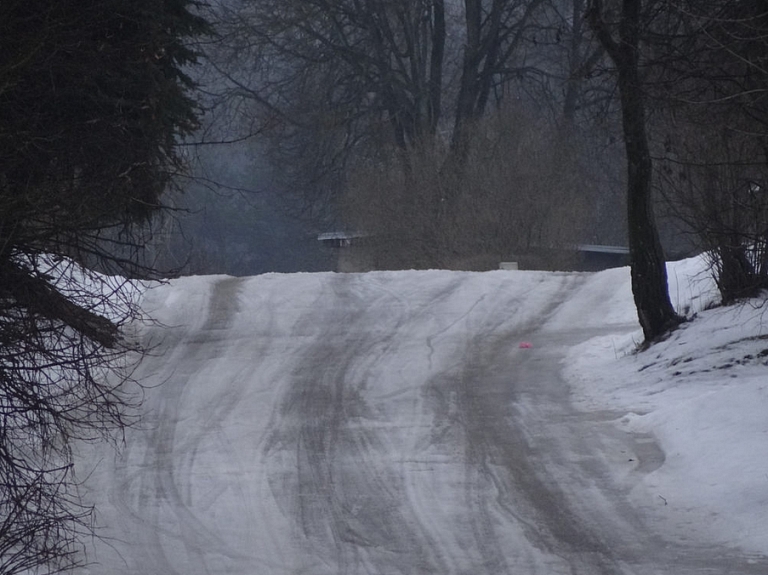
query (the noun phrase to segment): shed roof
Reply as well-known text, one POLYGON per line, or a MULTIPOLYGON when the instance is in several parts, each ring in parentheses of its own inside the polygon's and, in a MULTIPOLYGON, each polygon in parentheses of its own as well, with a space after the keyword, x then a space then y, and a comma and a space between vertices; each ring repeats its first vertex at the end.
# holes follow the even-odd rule
POLYGON ((317 238, 318 241, 347 240, 357 238, 366 237, 367 234, 359 232, 354 232, 336 231, 334 232, 328 232, 319 234, 317 238))
POLYGON ((593 244, 579 244, 577 247, 578 251, 609 254, 620 254, 624 255, 629 254, 629 248, 622 246, 599 245, 593 244))

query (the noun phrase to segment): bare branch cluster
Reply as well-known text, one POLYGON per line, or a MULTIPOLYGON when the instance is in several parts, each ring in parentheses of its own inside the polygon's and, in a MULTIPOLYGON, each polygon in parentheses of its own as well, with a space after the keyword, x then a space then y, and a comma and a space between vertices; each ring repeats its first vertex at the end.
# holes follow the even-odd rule
MULTIPOLYGON (((343 204, 336 219, 352 204, 364 206, 371 198, 371 189, 358 184, 385 165, 388 172, 380 181, 405 180, 398 193, 375 185, 381 194, 374 204, 390 206, 377 212, 384 217, 407 209, 413 219, 420 205, 421 227, 453 238, 467 207, 483 205, 502 195, 486 193, 489 186, 467 178, 480 177, 479 158, 491 156, 488 127, 507 108, 530 109, 537 118, 547 117, 547 132, 562 131, 561 141, 570 139, 574 122, 587 117, 605 120, 611 89, 602 77, 592 74, 603 50, 588 35, 581 16, 584 0, 468 0, 456 3, 439 0, 380 0, 364 2, 353 0, 268 1, 236 0, 220 10, 221 42, 211 46, 207 56, 216 72, 211 81, 211 99, 222 103, 246 132, 257 126, 260 136, 269 138, 268 153, 283 186, 312 202, 343 204)), ((445 252, 444 241, 423 241, 424 248, 445 252)), ((505 202, 511 203, 520 197, 498 182, 494 186, 507 190, 505 202)), ((369 220, 365 224, 372 229, 392 224, 369 220)), ((434 265, 444 257, 434 251, 430 257, 434 265)), ((525 214, 524 203, 517 206, 517 213, 525 214)), ((507 128, 514 133, 518 127, 508 122, 507 128)))
POLYGON ((44 565, 57 571, 82 562, 82 537, 91 530, 91 510, 79 502, 71 452, 73 441, 113 440, 130 421, 130 413, 140 400, 140 388, 129 389, 131 363, 139 360, 141 350, 121 333, 127 322, 140 318, 137 305, 138 285, 118 277, 106 276, 88 270, 68 259, 18 253, 10 259, 15 268, 0 275, 0 445, 0 573, 20 573, 29 568, 44 565))
POLYGON ((396 157, 352 171, 349 183, 349 195, 344 205, 349 229, 365 230, 367 235, 358 241, 364 245, 350 256, 363 258, 352 263, 352 269, 394 269, 406 267, 439 267, 451 269, 495 269, 502 260, 515 259, 532 268, 568 269, 567 248, 572 248, 586 235, 594 217, 589 208, 593 196, 589 186, 589 159, 583 139, 556 129, 532 109, 504 107, 476 124, 474 138, 478 143, 467 159, 461 179, 457 179, 455 173, 441 169, 449 150, 423 149, 413 152, 407 171, 396 157), (457 209, 449 214, 441 211, 449 193, 458 197, 457 209))
POLYGON ((698 238, 701 247, 711 253, 716 277, 724 303, 756 295, 768 286, 768 267, 766 257, 768 242, 768 104, 768 12, 762 3, 749 0, 711 0, 702 2, 680 2, 666 19, 667 39, 657 31, 653 39, 649 92, 660 108, 654 127, 657 137, 658 185, 678 216, 698 238))
POLYGON ((207 31, 206 23, 192 12, 189 0, 46 1, 31 3, 12 0, 0 3, 0 167, 0 573, 59 572, 84 562, 84 536, 91 532, 91 510, 81 504, 73 464, 73 445, 78 441, 117 440, 140 399, 140 388, 131 386, 131 366, 142 354, 126 332, 129 321, 141 318, 137 303, 138 285, 125 278, 152 276, 152 263, 142 259, 145 223, 161 206, 160 197, 184 162, 176 148, 177 139, 195 128, 198 109, 188 92, 194 87, 182 70, 197 58, 184 39, 207 31))

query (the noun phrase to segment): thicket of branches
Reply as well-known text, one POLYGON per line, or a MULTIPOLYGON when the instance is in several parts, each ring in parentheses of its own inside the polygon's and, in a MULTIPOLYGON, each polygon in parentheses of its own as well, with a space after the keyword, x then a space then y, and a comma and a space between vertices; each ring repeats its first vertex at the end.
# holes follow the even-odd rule
MULTIPOLYGON (((768 12, 764 3, 753 0, 716 0, 669 2, 658 0, 626 0, 611 2, 591 0, 589 16, 592 26, 611 56, 621 92, 628 157, 630 198, 643 196, 643 205, 650 201, 651 189, 656 188, 699 248, 711 256, 714 274, 724 303, 755 295, 768 286, 768 271, 765 264, 768 198, 765 185, 768 166, 768 12), (634 194, 631 187, 645 191, 634 194)), ((638 246, 632 260, 642 264, 649 252, 657 262, 645 269, 637 265, 638 277, 635 296, 649 283, 649 277, 657 277, 654 313, 657 336, 666 324, 675 323, 674 313, 659 294, 667 290, 658 242, 647 235, 638 241, 648 226, 632 226, 632 215, 640 211, 630 206, 630 247, 638 246)))
MULTIPOLYGON (((648 342, 681 322, 669 300, 663 252, 655 212, 661 195, 701 248, 711 253, 724 301, 750 295, 764 287, 764 222, 766 8, 756 0, 715 0, 672 2, 665 0, 465 0, 461 2, 380 0, 363 3, 348 0, 232 1, 220 13, 223 38, 208 54, 219 76, 218 98, 271 140, 272 159, 286 179, 285 189, 297 189, 307 198, 344 206, 339 213, 355 215, 349 226, 403 233, 390 242, 392 265, 408 265, 407 245, 411 245, 412 265, 448 265, 451 259, 482 255, 484 249, 522 250, 526 233, 551 200, 587 207, 581 242, 621 242, 591 233, 600 221, 626 222, 636 307, 648 342), (556 150, 577 150, 579 186, 561 177, 558 166, 536 164, 544 179, 557 186, 522 186, 525 157, 513 149, 494 155, 493 118, 521 109, 544 121, 541 135, 556 150), (523 224, 511 217, 504 226, 497 219, 512 204, 529 216, 523 224), (611 200, 611 186, 625 187, 626 207, 620 215, 611 200), (626 155, 618 158, 609 134, 617 134, 626 155), (622 177, 604 177, 618 168, 626 170, 622 177)), ((519 142, 526 142, 525 124, 505 126, 519 142)), ((540 241, 574 241, 563 232, 540 241)))
MULTIPOLYGON (((530 122, 505 122, 509 137, 493 129, 494 118, 510 118, 521 110, 529 111, 552 149, 576 149, 581 134, 575 123, 609 108, 610 86, 583 73, 599 59, 599 48, 589 39, 580 14, 585 4, 579 0, 469 0, 462 2, 396 0, 369 2, 311 0, 282 2, 238 0, 222 11, 222 41, 208 53, 219 75, 221 101, 260 127, 262 136, 271 137, 272 160, 285 179, 284 188, 298 190, 308 199, 339 205, 337 225, 382 230, 409 229, 392 249, 391 265, 448 265, 449 260, 523 250, 530 235, 519 225, 522 220, 529 229, 537 226, 531 207, 543 214, 554 196, 572 203, 575 212, 590 200, 581 193, 587 188, 607 188, 603 167, 580 153, 578 172, 588 183, 555 187, 544 184, 512 185, 507 164, 524 165, 522 148, 515 159, 506 159, 503 145, 525 145, 530 122), (513 209, 493 207, 493 200, 503 198, 507 205, 520 201, 513 209), (499 213, 514 213, 514 218, 502 223, 499 213), (495 177, 485 172, 495 160, 495 177)), ((551 182, 563 177, 556 160, 547 165, 537 157, 536 170, 552 173, 551 182)), ((571 240, 570 234, 557 232, 541 241, 571 240)), ((539 154, 539 143, 533 137, 529 155, 539 154)), ((604 159, 606 155, 590 144, 589 152, 604 159)))
POLYGON ((127 322, 139 316, 132 287, 123 278, 104 276, 84 269, 73 261, 44 255, 18 255, 16 261, 18 272, 3 275, 3 282, 15 281, 18 290, 30 289, 23 298, 5 297, 0 310, 0 544, 0 573, 20 573, 28 569, 66 570, 83 560, 84 537, 92 532, 91 510, 80 503, 73 468, 72 446, 75 441, 113 438, 131 419, 130 410, 140 398, 137 388, 129 388, 131 353, 139 349, 120 334, 127 322))
POLYGON ((658 63, 649 83, 650 96, 660 103, 662 111, 656 121, 659 187, 678 215, 696 237, 701 248, 711 254, 715 275, 724 302, 756 295, 768 286, 768 180, 768 10, 763 3, 750 0, 680 2, 667 16, 667 25, 673 32, 651 45, 658 63))
POLYGON ((524 264, 541 268, 566 269, 576 253, 555 248, 579 244, 593 220, 589 207, 595 198, 587 183, 590 179, 580 139, 569 139, 530 109, 504 109, 494 112, 476 126, 483 139, 467 156, 460 182, 456 173, 443 167, 448 151, 433 148, 412 151, 407 171, 397 157, 351 170, 345 207, 345 220, 353 230, 364 230, 366 235, 357 241, 363 245, 351 255, 365 258, 356 262, 356 269, 395 269, 436 266, 449 269, 494 269, 505 259, 522 259, 524 264), (446 198, 446 189, 463 188, 452 217, 429 216, 446 198))
POLYGON ((197 109, 190 95, 192 84, 182 70, 196 59, 184 40, 206 31, 206 22, 191 12, 195 5, 188 0, 57 0, 34 2, 11 0, 0 3, 0 573, 58 572, 83 562, 83 536, 91 530, 91 510, 80 504, 72 463, 73 441, 118 438, 136 398, 129 389, 132 354, 137 349, 123 331, 128 321, 139 316, 134 287, 127 278, 152 275, 151 263, 140 258, 145 239, 139 233, 161 205, 160 197, 183 162, 176 149, 177 139, 196 128, 197 109))

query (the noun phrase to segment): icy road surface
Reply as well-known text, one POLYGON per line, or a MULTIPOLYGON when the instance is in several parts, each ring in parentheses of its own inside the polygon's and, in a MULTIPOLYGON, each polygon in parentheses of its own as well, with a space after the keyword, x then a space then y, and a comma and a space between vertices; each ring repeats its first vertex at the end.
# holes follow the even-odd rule
POLYGON ((120 456, 97 447, 83 457, 87 496, 97 504, 104 542, 90 556, 92 574, 171 575, 424 575, 671 575, 768 573, 764 559, 690 539, 686 532, 660 532, 656 519, 664 507, 631 508, 626 494, 666 460, 652 435, 632 435, 604 423, 623 414, 578 412, 571 406, 559 365, 567 348, 592 336, 636 329, 601 315, 600 305, 613 294, 581 291, 588 275, 523 272, 459 273, 444 272, 400 272, 396 273, 268 275, 251 278, 207 277, 182 279, 148 292, 145 305, 162 324, 142 330, 147 343, 155 347, 136 375, 148 386, 141 427, 130 431, 120 456))

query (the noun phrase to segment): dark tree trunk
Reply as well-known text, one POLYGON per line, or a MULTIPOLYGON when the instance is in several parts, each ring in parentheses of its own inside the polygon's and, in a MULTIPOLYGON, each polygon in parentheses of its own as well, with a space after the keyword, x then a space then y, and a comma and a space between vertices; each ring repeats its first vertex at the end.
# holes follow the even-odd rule
POLYGON ((584 0, 572 0, 573 17, 570 34, 570 48, 569 75, 564 98, 563 111, 563 117, 567 125, 571 125, 575 118, 576 113, 578 96, 581 88, 582 60, 582 44, 584 39, 583 20, 581 17, 584 9, 584 0))
POLYGON ((453 134, 451 144, 451 154, 449 163, 453 172, 461 173, 469 151, 470 128, 476 118, 478 97, 480 92, 479 78, 483 55, 481 46, 482 34, 482 4, 480 0, 465 0, 465 20, 466 38, 463 55, 462 70, 458 95, 456 104, 453 134))
POLYGON ((429 68, 430 72, 429 79, 429 135, 434 136, 437 130, 437 126, 441 117, 443 84, 442 86, 445 45, 447 32, 446 27, 444 0, 434 0, 432 7, 432 26, 430 63, 429 68))
POLYGON ((619 26, 619 41, 614 40, 601 16, 601 0, 591 0, 588 21, 617 68, 628 173, 627 191, 628 235, 633 296, 646 344, 651 342, 681 323, 682 319, 674 310, 669 297, 665 261, 654 217, 652 203, 652 165, 647 136, 643 93, 639 72, 640 0, 623 0, 621 20, 619 26))

